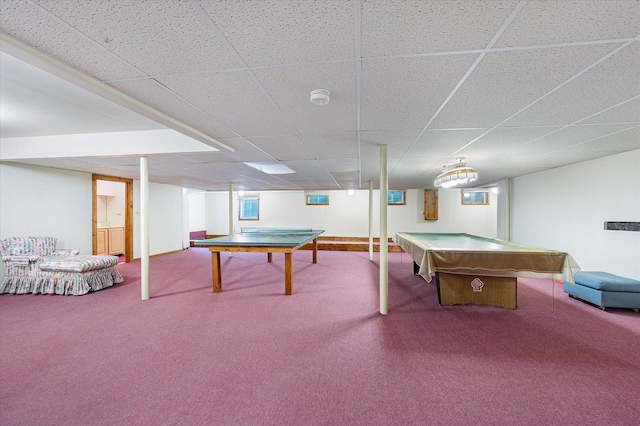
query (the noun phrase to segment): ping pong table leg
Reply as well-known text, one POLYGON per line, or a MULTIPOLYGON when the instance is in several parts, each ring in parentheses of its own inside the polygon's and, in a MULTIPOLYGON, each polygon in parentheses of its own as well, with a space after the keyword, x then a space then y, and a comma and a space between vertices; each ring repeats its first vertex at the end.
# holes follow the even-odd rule
POLYGON ((212 270, 213 288, 213 292, 216 293, 222 292, 221 276, 220 257, 220 252, 211 252, 212 258, 212 270))
POLYGON ((313 262, 314 264, 317 263, 317 254, 318 240, 316 237, 313 241, 313 262))
POLYGON ((293 270, 292 269, 292 253, 288 251, 285 255, 285 295, 291 295, 292 293, 293 270))

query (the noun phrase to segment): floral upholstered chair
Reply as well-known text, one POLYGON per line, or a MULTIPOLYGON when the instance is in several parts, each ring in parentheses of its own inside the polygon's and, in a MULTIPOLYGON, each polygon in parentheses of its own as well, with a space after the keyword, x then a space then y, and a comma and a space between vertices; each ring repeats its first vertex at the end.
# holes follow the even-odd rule
POLYGON ((0 252, 4 266, 4 278, 0 286, 0 293, 24 294, 29 293, 79 295, 104 288, 123 281, 122 277, 116 268, 118 261, 117 256, 97 256, 79 255, 79 251, 74 249, 56 249, 56 237, 11 237, 0 241, 0 252))

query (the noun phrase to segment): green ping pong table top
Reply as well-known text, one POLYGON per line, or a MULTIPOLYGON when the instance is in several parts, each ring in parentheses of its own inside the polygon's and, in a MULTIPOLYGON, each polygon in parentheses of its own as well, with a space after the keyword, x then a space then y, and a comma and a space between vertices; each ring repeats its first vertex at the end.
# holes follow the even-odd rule
POLYGON ((317 238, 324 230, 305 228, 241 228, 242 233, 195 241, 193 245, 200 246, 270 246, 293 247, 302 245, 317 238))

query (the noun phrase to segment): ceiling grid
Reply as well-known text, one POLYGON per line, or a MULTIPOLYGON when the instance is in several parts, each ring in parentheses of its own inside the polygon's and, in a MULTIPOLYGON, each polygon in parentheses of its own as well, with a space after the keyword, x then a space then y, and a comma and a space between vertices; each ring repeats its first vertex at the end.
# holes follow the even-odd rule
MULTIPOLYGON (((379 180, 379 145, 388 145, 389 188, 431 187, 442 166, 461 156, 480 174, 476 185, 640 148, 640 85, 636 76, 640 65, 640 2, 634 0, 559 2, 536 0, 492 0, 490 8, 484 0, 395 1, 389 0, 318 0, 310 3, 291 0, 234 1, 226 0, 183 0, 170 4, 153 0, 87 2, 78 0, 3 0, 0 4, 1 137, 3 144, 19 144, 21 138, 40 138, 44 145, 54 135, 137 131, 170 128, 205 143, 201 152, 150 154, 150 180, 204 190, 227 190, 229 182, 244 190, 361 188, 379 180), (36 50, 38 58, 69 67, 158 114, 144 113, 123 103, 109 107, 101 90, 78 85, 54 69, 38 70, 28 54, 14 56, 10 40, 36 50), (268 175, 245 166, 244 162, 280 162, 296 172, 288 175, 268 175), (316 88, 331 91, 331 101, 322 107, 309 103, 309 93, 316 88), (218 142, 235 151, 206 152, 218 142), (32 124, 19 121, 20 111, 28 111, 32 124)), ((31 157, 9 159, 30 164, 138 178, 137 157, 128 155, 86 157, 70 152, 57 158, 39 158, 36 151, 31 157)))

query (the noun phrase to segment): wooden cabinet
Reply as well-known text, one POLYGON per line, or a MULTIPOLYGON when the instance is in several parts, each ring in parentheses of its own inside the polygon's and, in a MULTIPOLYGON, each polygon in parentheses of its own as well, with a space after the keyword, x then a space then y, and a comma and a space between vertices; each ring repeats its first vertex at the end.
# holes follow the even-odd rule
POLYGON ((108 228, 108 240, 109 254, 113 255, 117 255, 124 254, 124 228, 108 228))
POLYGON ((108 254, 108 237, 106 228, 99 228, 96 235, 97 242, 97 246, 96 255, 104 255, 108 254))
POLYGON ((438 220, 438 189, 425 189, 424 198, 424 214, 425 220, 438 220))
POLYGON ((96 255, 120 255, 125 253, 124 234, 124 227, 117 227, 115 228, 98 228, 96 234, 97 244, 96 255))

